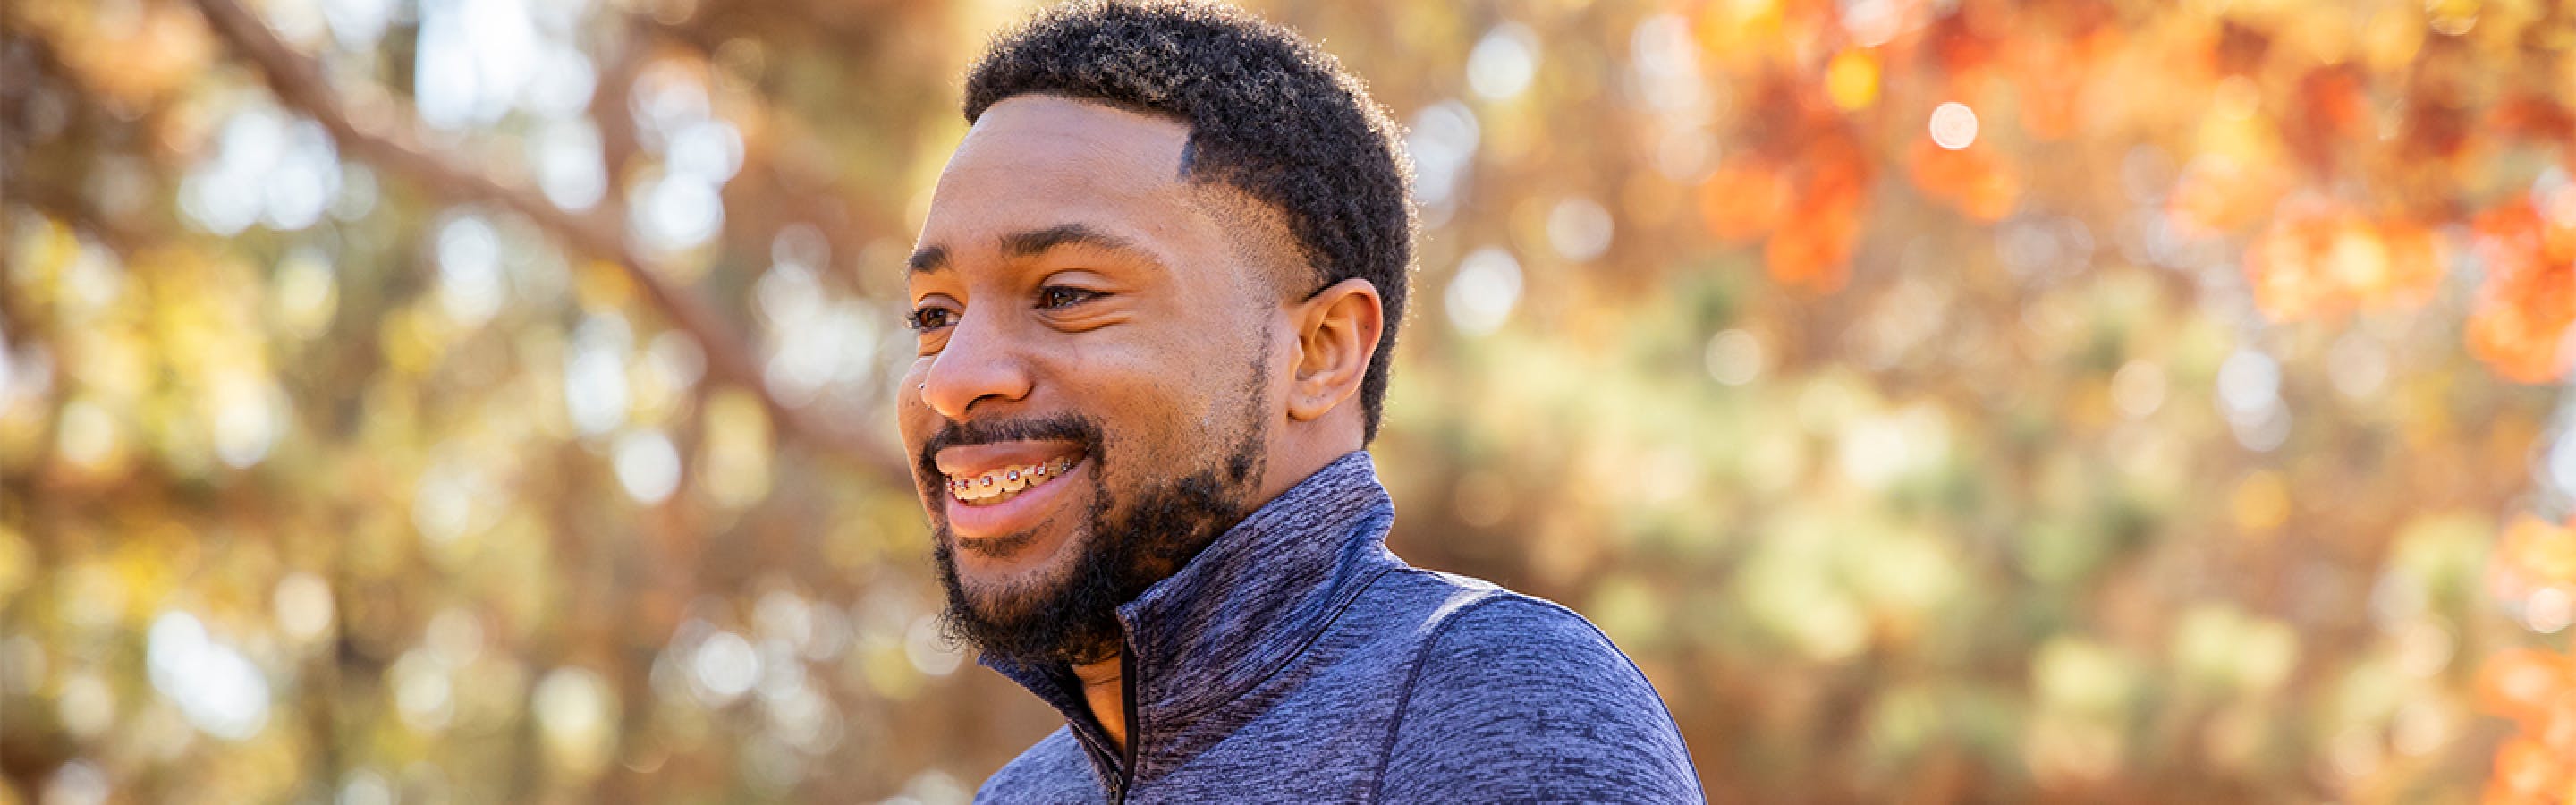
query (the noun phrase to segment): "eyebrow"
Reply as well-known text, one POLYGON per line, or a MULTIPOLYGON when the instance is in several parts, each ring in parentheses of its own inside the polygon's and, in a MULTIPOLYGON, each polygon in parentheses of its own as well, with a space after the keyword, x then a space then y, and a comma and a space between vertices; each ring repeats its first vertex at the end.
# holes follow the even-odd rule
POLYGON ((944 247, 934 245, 918 249, 908 258, 908 274, 933 273, 945 270, 948 263, 948 253, 944 247))
MULTIPOLYGON (((998 239, 1001 252, 1007 258, 1033 257, 1063 246, 1087 246, 1137 255, 1152 262, 1151 254, 1129 240, 1080 223, 1072 223, 1006 234, 998 239)), ((907 261, 909 274, 934 273, 948 269, 950 256, 945 246, 925 246, 914 252, 907 261)))

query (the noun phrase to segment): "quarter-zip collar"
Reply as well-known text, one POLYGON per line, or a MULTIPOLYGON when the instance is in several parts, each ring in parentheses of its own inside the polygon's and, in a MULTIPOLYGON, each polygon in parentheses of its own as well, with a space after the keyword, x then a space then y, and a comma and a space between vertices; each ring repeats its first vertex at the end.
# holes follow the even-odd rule
POLYGON ((1154 739, 1192 722, 1257 685, 1304 650, 1374 575, 1400 563, 1382 545, 1394 509, 1364 450, 1338 458, 1267 503, 1215 539, 1181 569, 1117 609, 1124 632, 1128 752, 1118 753, 1092 715, 1070 668, 1061 663, 1027 665, 984 656, 978 662, 1014 680, 1063 713, 1073 733, 1084 744, 1113 799, 1122 799, 1140 764, 1148 776, 1154 771, 1154 739))

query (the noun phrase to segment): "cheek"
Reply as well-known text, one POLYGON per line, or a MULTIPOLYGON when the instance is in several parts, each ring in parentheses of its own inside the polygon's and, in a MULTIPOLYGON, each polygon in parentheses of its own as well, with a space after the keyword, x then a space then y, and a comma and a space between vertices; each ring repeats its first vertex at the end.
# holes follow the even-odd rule
MULTIPOLYGON (((1099 408, 1094 409, 1114 445, 1109 449, 1127 464, 1118 473, 1164 478, 1179 470, 1203 466, 1211 446, 1231 438, 1244 417, 1243 378, 1244 369, 1202 352, 1162 357, 1148 370, 1118 373, 1119 387, 1098 389, 1099 408)), ((1097 376, 1106 386, 1107 375, 1097 376)))
POLYGON ((1168 354, 1142 343, 1094 343, 1057 352, 1046 362, 1045 378, 1054 380, 1057 394, 1045 408, 1066 410, 1089 418, 1100 426, 1110 485, 1117 487, 1137 477, 1151 475, 1173 457, 1172 442, 1176 434, 1197 418, 1196 404, 1174 378, 1192 376, 1196 368, 1174 363, 1168 354))

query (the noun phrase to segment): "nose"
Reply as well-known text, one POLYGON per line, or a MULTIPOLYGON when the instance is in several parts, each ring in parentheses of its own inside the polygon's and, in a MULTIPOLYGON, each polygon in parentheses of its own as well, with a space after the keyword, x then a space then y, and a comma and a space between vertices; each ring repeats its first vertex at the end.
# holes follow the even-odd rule
POLYGON ((1021 344, 990 316, 978 316, 970 312, 962 316, 921 379, 920 391, 926 404, 949 421, 965 421, 976 405, 990 400, 1015 401, 1026 398, 1033 383, 1021 344))

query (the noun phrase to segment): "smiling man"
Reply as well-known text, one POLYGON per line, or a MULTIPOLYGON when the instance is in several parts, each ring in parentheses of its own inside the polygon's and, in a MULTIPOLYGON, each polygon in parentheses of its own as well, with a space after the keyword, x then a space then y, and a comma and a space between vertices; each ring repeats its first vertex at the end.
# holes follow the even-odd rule
POLYGON ((966 81, 968 134, 943 171, 907 275, 919 351, 898 401, 930 523, 951 633, 981 651, 981 661, 1059 709, 1068 721, 986 782, 980 802, 1687 802, 1702 797, 1679 733, 1646 678, 1595 627, 1565 608, 1472 579, 1409 567, 1383 547, 1395 511, 1363 448, 1375 435, 1407 289, 1413 221, 1395 127, 1338 62, 1289 31, 1224 7, 1158 3, 1079 3, 1052 9, 999 38, 966 81))

